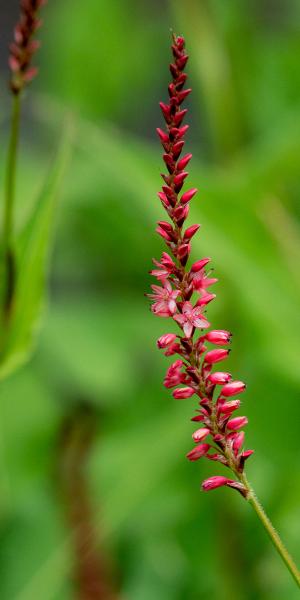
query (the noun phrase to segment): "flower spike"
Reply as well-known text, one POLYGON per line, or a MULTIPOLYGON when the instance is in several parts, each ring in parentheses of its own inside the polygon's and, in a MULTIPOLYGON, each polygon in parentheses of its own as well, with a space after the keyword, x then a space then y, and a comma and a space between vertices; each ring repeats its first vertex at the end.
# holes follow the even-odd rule
POLYGON ((203 313, 210 302, 216 297, 206 289, 218 281, 205 271, 210 258, 203 258, 194 262, 189 269, 187 265, 191 250, 191 241, 199 228, 198 224, 182 229, 189 214, 189 206, 197 191, 195 187, 182 192, 188 173, 184 170, 193 156, 189 153, 180 158, 185 142, 184 138, 189 126, 183 122, 188 109, 180 107, 192 90, 183 88, 188 77, 184 71, 188 59, 184 37, 173 35, 172 51, 174 59, 170 66, 172 81, 168 87, 169 97, 168 103, 161 102, 160 106, 165 122, 165 129, 158 128, 157 132, 163 147, 163 159, 167 172, 162 174, 164 185, 158 195, 170 221, 159 221, 157 231, 167 246, 168 253, 164 252, 160 261, 153 260, 155 267, 150 273, 158 280, 159 285, 152 285, 153 293, 147 295, 153 300, 152 313, 171 319, 179 328, 179 334, 166 333, 157 340, 158 348, 164 348, 166 356, 180 355, 168 369, 164 382, 166 388, 175 388, 172 393, 175 399, 199 398, 197 413, 191 421, 203 425, 192 434, 196 446, 185 456, 193 462, 205 457, 212 462, 218 462, 230 470, 235 479, 217 475, 207 478, 202 484, 203 492, 226 486, 236 490, 251 504, 293 577, 300 588, 300 573, 259 502, 244 473, 245 462, 253 454, 253 450, 243 450, 245 432, 240 430, 249 422, 246 416, 231 417, 240 406, 240 400, 230 398, 244 391, 246 386, 242 381, 232 379, 230 373, 213 370, 215 364, 228 358, 230 350, 218 347, 230 344, 231 332, 219 329, 208 330, 210 325, 203 313), (211 344, 218 348, 211 349, 211 344))
POLYGON ((41 21, 38 16, 39 10, 48 0, 20 0, 20 17, 14 31, 14 40, 10 47, 9 65, 11 70, 10 87, 14 95, 19 94, 28 82, 29 83, 36 76, 37 72, 37 68, 31 65, 32 57, 41 44, 36 40, 32 39, 36 31, 41 25, 41 21))
MULTIPOLYGON (((192 157, 192 153, 186 153, 181 157, 188 125, 182 123, 188 111, 181 106, 192 90, 184 88, 187 76, 184 70, 188 57, 183 36, 173 36, 172 47, 174 61, 170 66, 172 80, 168 87, 169 101, 159 103, 166 127, 156 129, 163 148, 163 159, 166 169, 162 176, 164 184, 158 195, 169 219, 159 221, 156 230, 167 246, 168 253, 164 252, 160 261, 154 260, 155 269, 150 272, 158 281, 158 285, 152 285, 153 293, 147 295, 153 300, 152 313, 171 319, 179 328, 179 334, 165 333, 157 341, 158 347, 165 349, 165 355, 170 356, 177 354, 181 357, 168 368, 164 383, 167 388, 175 388, 172 393, 175 400, 197 397, 201 408, 192 420, 203 426, 193 433, 193 439, 198 445, 186 455, 191 462, 203 457, 230 467, 237 478, 243 471, 245 461, 253 451, 243 451, 244 433, 239 430, 247 424, 247 417, 232 417, 240 405, 240 401, 230 398, 244 391, 246 385, 240 381, 233 381, 230 373, 212 370, 215 364, 227 359, 230 351, 219 346, 227 346, 231 340, 231 332, 220 329, 209 329, 210 325, 205 315, 206 307, 216 296, 207 289, 218 281, 206 271, 210 258, 206 257, 198 260, 188 268, 187 264, 191 251, 192 239, 200 228, 199 224, 185 226, 190 204, 198 190, 194 187, 183 190, 188 174, 186 168, 192 157), (207 453, 212 445, 218 450, 213 454, 207 453)), ((203 489, 208 490, 225 485, 234 488, 246 495, 244 488, 240 482, 223 477, 215 476, 203 483, 203 489)))

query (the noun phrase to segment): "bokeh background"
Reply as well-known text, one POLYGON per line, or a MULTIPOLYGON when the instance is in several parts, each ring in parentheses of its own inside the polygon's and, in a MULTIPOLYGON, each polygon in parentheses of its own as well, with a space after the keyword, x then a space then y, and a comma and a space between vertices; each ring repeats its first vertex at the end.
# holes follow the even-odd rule
MULTIPOLYGON (((193 245, 194 258, 210 255, 219 280, 217 301, 208 310, 214 325, 235 332, 228 370, 249 384, 243 399, 243 413, 249 416, 247 446, 256 450, 248 466, 248 476, 294 557, 300 562, 299 389, 300 134, 300 6, 298 0, 151 0, 86 0, 51 0, 44 9, 43 46, 37 58, 41 73, 24 98, 22 138, 18 180, 18 215, 22 219, 41 185, 71 111, 76 129, 72 162, 67 173, 56 221, 56 234, 49 281, 49 299, 36 352, 30 362, 0 386, 0 596, 2 600, 58 600, 102 598, 120 600, 278 600, 298 598, 296 587, 273 549, 250 507, 230 489, 201 494, 199 485, 206 476, 223 472, 219 465, 186 462, 185 454, 191 447, 193 400, 175 403, 161 384, 168 361, 156 350, 155 339, 166 330, 166 321, 152 317, 144 293, 149 290, 151 257, 160 255, 162 244, 154 233, 155 222, 163 215, 156 193, 160 186, 161 150, 154 131, 162 122, 157 102, 167 96, 170 28, 185 35, 191 57, 188 70, 194 92, 189 101, 191 129, 186 147, 194 153, 189 180, 201 190, 192 207, 190 221, 204 224, 193 245)), ((18 1, 1 0, 0 15, 1 88, 1 182, 11 101, 7 89, 7 47, 18 12, 18 1)))

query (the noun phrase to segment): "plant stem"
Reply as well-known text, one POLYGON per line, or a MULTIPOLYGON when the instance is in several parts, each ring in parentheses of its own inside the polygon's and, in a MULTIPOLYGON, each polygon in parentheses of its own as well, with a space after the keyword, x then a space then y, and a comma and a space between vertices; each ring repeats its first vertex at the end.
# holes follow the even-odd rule
POLYGON ((15 195, 16 164, 17 160, 17 151, 19 134, 20 112, 20 95, 16 93, 13 97, 13 101, 11 123, 10 138, 8 152, 6 173, 5 192, 4 219, 3 237, 5 250, 10 247, 13 232, 13 214, 15 195))
POLYGON ((3 250, 6 272, 5 277, 6 281, 5 300, 5 311, 9 311, 14 289, 14 282, 15 274, 13 249, 12 245, 13 237, 13 218, 15 195, 15 186, 16 174, 17 154, 19 134, 20 114, 20 94, 14 94, 13 99, 11 122, 10 136, 7 159, 5 186, 4 214, 3 225, 3 250))
POLYGON ((247 499, 253 508, 264 527, 272 542, 297 584, 300 588, 300 573, 297 567, 289 553, 285 547, 279 535, 273 526, 269 518, 266 514, 262 506, 258 500, 253 489, 249 483, 245 474, 239 476, 240 480, 248 490, 247 499))

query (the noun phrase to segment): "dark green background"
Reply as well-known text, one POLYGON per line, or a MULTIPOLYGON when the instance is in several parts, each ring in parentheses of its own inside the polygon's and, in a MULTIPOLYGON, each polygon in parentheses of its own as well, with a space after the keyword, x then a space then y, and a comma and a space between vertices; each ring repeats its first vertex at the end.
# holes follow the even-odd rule
MULTIPOLYGON (((227 370, 248 383, 241 412, 248 415, 247 446, 256 450, 246 472, 295 559, 300 562, 299 392, 300 282, 299 170, 300 164, 300 4, 295 0, 198 0, 173 1, 119 0, 50 0, 44 12, 43 45, 38 57, 40 76, 26 93, 18 183, 18 215, 21 222, 38 190, 58 143, 63 124, 71 110, 76 126, 73 160, 66 178, 57 219, 57 232, 50 277, 50 299, 36 353, 29 364, 0 386, 0 596, 2 600, 67 600, 76 597, 73 543, 56 466, 63 460, 59 434, 70 413, 80 426, 84 406, 95 426, 85 473, 98 552, 106 556, 113 585, 123 600, 295 600, 298 596, 295 586, 248 505, 229 488, 202 495, 199 485, 204 478, 224 471, 210 462, 188 463, 184 455, 191 447, 193 400, 175 403, 161 384, 168 361, 156 350, 155 339, 170 328, 169 322, 152 317, 144 294, 150 283, 151 256, 159 256, 163 245, 154 233, 155 223, 163 214, 156 193, 160 186, 161 150, 154 131, 162 122, 157 101, 167 98, 170 28, 185 35, 190 58, 188 70, 194 93, 189 101, 191 128, 186 147, 194 152, 189 182, 200 190, 193 203, 190 220, 204 225, 193 246, 193 259, 211 255, 218 280, 216 301, 209 309, 210 319, 216 328, 227 328, 235 334, 227 370)), ((8 0, 1 4, 1 182, 11 102, 6 87, 6 46, 14 20, 13 4, 8 0)))

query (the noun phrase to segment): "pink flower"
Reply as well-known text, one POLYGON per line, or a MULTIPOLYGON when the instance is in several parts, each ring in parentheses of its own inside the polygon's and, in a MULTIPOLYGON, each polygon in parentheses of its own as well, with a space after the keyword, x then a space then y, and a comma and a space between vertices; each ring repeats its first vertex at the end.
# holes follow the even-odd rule
POLYGON ((182 327, 186 337, 189 338, 191 337, 194 327, 202 329, 209 327, 209 323, 203 315, 202 312, 202 308, 200 307, 193 308, 192 304, 188 301, 183 304, 182 310, 182 314, 177 314, 173 317, 182 327))
POLYGON ((186 455, 189 460, 194 461, 205 455, 210 461, 217 461, 231 470, 237 480, 221 476, 211 477, 202 483, 205 491, 222 486, 232 487, 246 497, 247 493, 243 484, 239 482, 247 458, 252 454, 252 450, 242 451, 244 440, 244 432, 238 430, 248 422, 246 417, 232 417, 232 413, 240 407, 240 400, 226 401, 245 389, 245 383, 238 381, 233 381, 229 372, 212 372, 213 365, 227 358, 230 350, 222 348, 207 350, 206 343, 222 346, 229 344, 232 335, 228 330, 217 329, 204 333, 198 331, 210 327, 204 312, 216 295, 208 292, 208 288, 218 280, 205 271, 210 259, 206 257, 194 262, 190 268, 186 266, 192 250, 192 241, 200 227, 197 223, 186 227, 185 222, 188 218, 190 202, 197 192, 196 187, 181 192, 189 173, 185 169, 193 156, 189 153, 180 158, 185 144, 184 137, 189 127, 183 123, 187 110, 181 106, 191 89, 184 89, 187 76, 183 70, 188 60, 183 37, 174 35, 172 45, 173 61, 170 66, 172 80, 168 87, 169 101, 159 103, 166 124, 164 129, 158 128, 157 132, 163 147, 164 170, 162 174, 163 184, 158 196, 169 220, 158 222, 158 231, 170 253, 164 252, 160 261, 153 260, 155 268, 150 272, 161 283, 152 287, 153 293, 149 296, 154 302, 151 310, 157 315, 174 319, 183 331, 180 335, 169 333, 162 335, 157 342, 158 348, 164 348, 167 356, 176 354, 181 357, 168 368, 164 383, 167 388, 173 388, 173 398, 184 399, 196 395, 198 402, 197 415, 191 419, 203 426, 192 434, 197 446, 186 455), (207 454, 212 447, 209 443, 199 443, 211 434, 216 452, 207 454), (215 395, 216 385, 222 386, 219 395, 215 395), (194 301, 194 291, 198 295, 194 301))
POLYGON ((155 301, 152 306, 151 309, 153 313, 161 317, 168 317, 174 314, 177 310, 176 299, 180 294, 180 290, 174 290, 171 285, 169 281, 163 281, 163 287, 156 285, 152 285, 151 287, 154 293, 152 294, 148 294, 149 297, 155 301))
POLYGON ((197 292, 202 294, 206 293, 207 288, 209 287, 218 281, 218 279, 216 278, 209 278, 206 273, 204 269, 201 269, 193 274, 192 279, 192 283, 194 288, 197 292))

